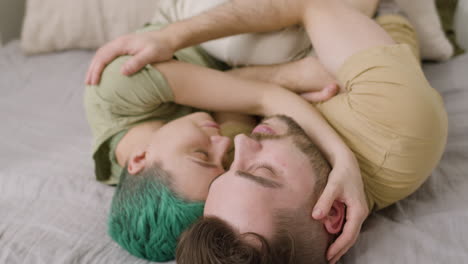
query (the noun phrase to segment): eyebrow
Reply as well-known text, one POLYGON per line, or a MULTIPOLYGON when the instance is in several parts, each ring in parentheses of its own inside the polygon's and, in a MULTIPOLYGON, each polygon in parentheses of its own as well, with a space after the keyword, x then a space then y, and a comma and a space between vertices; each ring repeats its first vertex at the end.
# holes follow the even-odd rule
POLYGON ((257 176, 247 172, 240 171, 236 171, 235 174, 237 176, 242 177, 246 179, 250 180, 264 187, 269 188, 278 189, 276 188, 281 188, 284 186, 283 185, 273 180, 257 176))

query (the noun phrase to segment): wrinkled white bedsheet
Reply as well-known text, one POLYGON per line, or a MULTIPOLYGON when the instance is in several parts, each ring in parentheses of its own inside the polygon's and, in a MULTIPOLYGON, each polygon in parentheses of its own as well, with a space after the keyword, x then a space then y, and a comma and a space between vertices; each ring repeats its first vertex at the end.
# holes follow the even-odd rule
MULTIPOLYGON (((85 72, 93 52, 73 51, 30 57, 22 56, 19 47, 19 42, 15 41, 0 49, 0 264, 44 263, 48 264, 79 263, 149 263, 128 254, 111 241, 106 232, 106 218, 114 188, 95 182, 91 155, 91 135, 86 123, 82 102, 85 72)), ((359 241, 344 259, 342 263, 468 263, 468 158, 468 54, 442 64, 425 65, 425 70, 433 86, 442 93, 449 113, 450 128, 447 149, 440 165, 420 190, 405 200, 383 211, 371 215, 364 225, 359 241)))

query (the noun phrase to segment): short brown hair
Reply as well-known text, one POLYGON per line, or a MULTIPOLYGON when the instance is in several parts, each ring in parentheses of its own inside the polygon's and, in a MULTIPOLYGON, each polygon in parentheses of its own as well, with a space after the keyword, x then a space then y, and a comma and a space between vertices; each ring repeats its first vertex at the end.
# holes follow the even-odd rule
POLYGON ((237 233, 229 224, 219 218, 211 216, 201 219, 184 232, 180 238, 176 253, 176 259, 178 264, 251 264, 284 264, 327 263, 325 253, 333 237, 328 234, 321 223, 311 219, 310 215, 297 215, 309 213, 302 208, 294 212, 288 211, 279 211, 276 215, 276 231, 270 242, 262 236, 253 232, 241 234, 237 233), (261 242, 260 248, 248 242, 246 238, 253 238, 261 242))

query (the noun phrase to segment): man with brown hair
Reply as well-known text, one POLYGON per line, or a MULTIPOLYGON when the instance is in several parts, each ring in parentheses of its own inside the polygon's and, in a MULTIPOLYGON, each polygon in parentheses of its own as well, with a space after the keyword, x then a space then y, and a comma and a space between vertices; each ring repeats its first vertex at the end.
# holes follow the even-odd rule
MULTIPOLYGON (((341 86, 340 94, 328 101, 316 106, 356 155, 364 182, 368 210, 378 210, 406 197, 417 189, 428 176, 439 160, 445 145, 447 133, 447 118, 440 95, 428 84, 420 67, 418 50, 413 29, 405 19, 392 16, 378 19, 380 25, 337 0, 277 1, 257 1, 255 6, 241 0, 234 0, 192 19, 169 26, 168 30, 184 32, 193 37, 180 40, 181 46, 213 38, 250 31, 269 31, 298 22, 304 25, 321 62, 338 80, 341 86), (193 36, 194 25, 200 26, 197 36, 193 36), (218 21, 214 25, 207 21, 218 21)), ((361 205, 358 182, 354 176, 340 177, 332 171, 326 181, 326 166, 318 166, 325 159, 320 155, 310 155, 318 152, 307 136, 296 129, 294 123, 282 118, 269 118, 254 129, 252 136, 238 135, 235 140, 235 159, 229 170, 212 182, 204 211, 204 218, 195 224, 182 236, 178 248, 177 263, 313 263, 336 262, 355 242, 361 225, 368 213, 361 205), (342 231, 341 235, 327 252, 328 244, 342 231)), ((305 131, 309 131, 310 123, 297 121, 305 131)))
POLYGON ((236 147, 235 160, 230 170, 212 182, 204 213, 206 217, 196 223, 181 237, 176 256, 178 263, 325 263, 325 253, 330 243, 339 232, 344 221, 344 207, 342 203, 335 203, 330 214, 322 221, 312 221, 310 215, 311 208, 325 187, 331 168, 322 154, 298 124, 287 116, 274 116, 263 121, 253 132, 251 136, 240 135, 235 138, 236 147), (270 163, 286 163, 290 170, 270 163))

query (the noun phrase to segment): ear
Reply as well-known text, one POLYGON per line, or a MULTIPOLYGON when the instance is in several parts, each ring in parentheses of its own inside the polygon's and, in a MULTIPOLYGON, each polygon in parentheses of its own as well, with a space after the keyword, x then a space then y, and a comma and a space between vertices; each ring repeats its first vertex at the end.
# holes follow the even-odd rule
POLYGON ((132 175, 138 174, 140 172, 145 168, 146 162, 146 152, 145 150, 141 150, 132 154, 129 159, 127 165, 128 172, 132 175))
POLYGON ((328 233, 332 234, 336 234, 340 232, 342 229, 344 223, 345 215, 345 206, 342 202, 334 201, 334 202, 327 216, 320 220, 322 222, 328 233))

